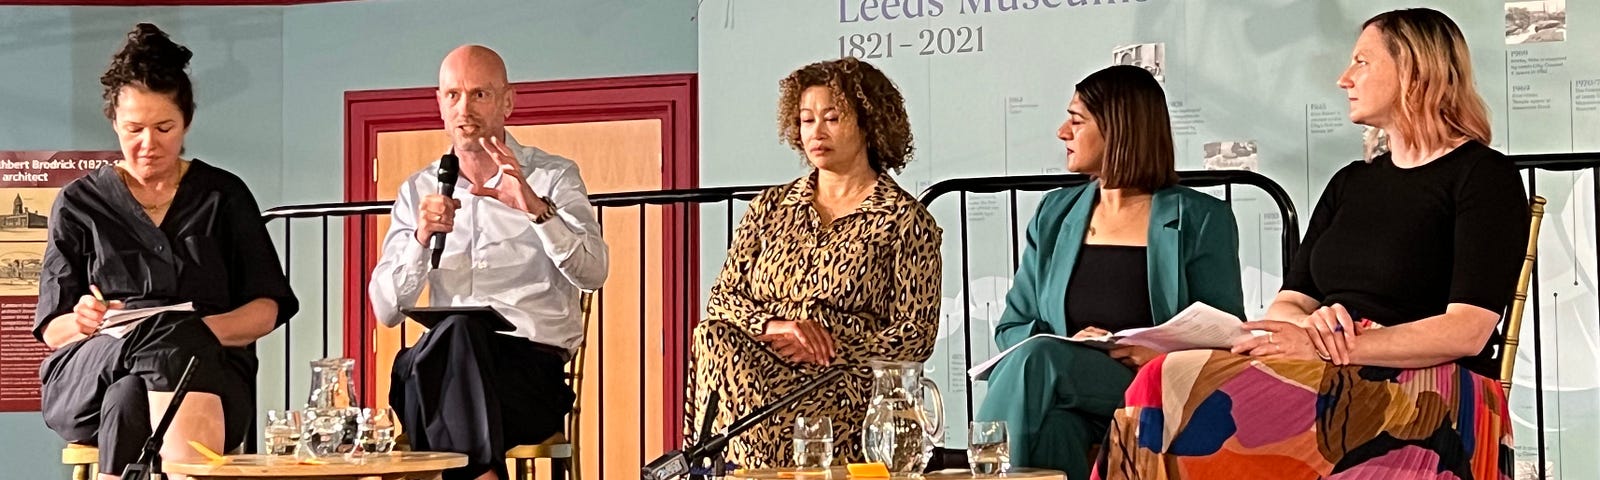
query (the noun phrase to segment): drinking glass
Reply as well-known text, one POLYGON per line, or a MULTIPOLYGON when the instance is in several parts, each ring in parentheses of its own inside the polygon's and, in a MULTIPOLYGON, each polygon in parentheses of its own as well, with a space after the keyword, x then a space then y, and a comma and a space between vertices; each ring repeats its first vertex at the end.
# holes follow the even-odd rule
POLYGON ((342 454, 340 447, 344 442, 346 418, 342 410, 308 409, 302 412, 303 420, 301 440, 296 451, 297 457, 308 458, 330 457, 342 454))
POLYGON ((263 437, 267 452, 271 455, 292 455, 301 437, 302 423, 300 412, 291 410, 268 410, 266 417, 263 437))
POLYGON ((358 418, 359 429, 357 451, 363 454, 386 454, 391 451, 395 443, 395 414, 388 406, 376 409, 363 408, 358 418))
POLYGON ((795 424, 793 440, 794 446, 794 461, 797 467, 802 470, 826 470, 830 468, 833 460, 833 434, 830 417, 798 417, 795 424))
POLYGON ((972 473, 983 475, 1002 474, 1010 469, 1009 443, 1006 423, 1002 421, 975 421, 970 423, 969 436, 968 458, 972 473))

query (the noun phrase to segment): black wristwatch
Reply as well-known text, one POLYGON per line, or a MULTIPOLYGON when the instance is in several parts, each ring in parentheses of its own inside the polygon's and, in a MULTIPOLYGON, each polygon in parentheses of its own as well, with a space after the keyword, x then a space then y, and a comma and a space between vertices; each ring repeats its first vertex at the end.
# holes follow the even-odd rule
POLYGON ((542 224, 556 216, 556 205, 546 197, 539 197, 538 199, 546 206, 543 215, 535 215, 531 213, 527 214, 528 218, 535 224, 542 224))

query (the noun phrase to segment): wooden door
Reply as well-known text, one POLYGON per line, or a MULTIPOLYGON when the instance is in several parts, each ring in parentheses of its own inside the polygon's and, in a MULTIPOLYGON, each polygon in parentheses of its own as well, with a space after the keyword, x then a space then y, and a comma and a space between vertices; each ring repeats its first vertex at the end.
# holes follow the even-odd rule
MULTIPOLYGON (((623 472, 636 472, 642 463, 681 441, 682 378, 681 338, 686 338, 689 319, 682 316, 684 301, 696 304, 697 260, 694 237, 682 235, 697 225, 690 209, 670 207, 618 207, 598 211, 610 254, 611 271, 597 301, 587 333, 586 372, 580 395, 580 465, 587 478, 603 478, 623 472)), ((518 84, 518 106, 507 128, 521 143, 575 160, 591 194, 694 187, 693 75, 660 76, 518 84)), ((363 139, 347 144, 347 201, 391 200, 402 181, 440 156, 448 146, 430 89, 347 93, 347 133, 363 139)), ((413 323, 394 329, 378 327, 365 302, 364 283, 375 261, 389 218, 380 215, 368 222, 347 222, 346 253, 346 300, 346 354, 357 358, 369 404, 387 405, 389 372, 395 352, 421 335, 421 327, 413 323), (357 234, 363 227, 371 233, 364 242, 357 234)))
MULTIPOLYGON (((614 466, 637 461, 647 452, 660 452, 661 422, 635 422, 635 418, 662 418, 662 403, 648 400, 662 398, 662 372, 644 367, 663 363, 661 336, 639 333, 661 331, 661 291, 647 291, 641 312, 639 280, 660 277, 662 258, 658 230, 647 226, 661 224, 660 208, 646 209, 645 232, 640 230, 640 211, 632 208, 602 212, 603 234, 608 241, 611 271, 605 289, 618 294, 602 295, 595 309, 606 313, 596 317, 586 333, 590 342, 586 351, 587 366, 592 370, 579 395, 582 429, 579 451, 583 462, 598 468, 600 460, 614 466), (599 439, 646 439, 645 451, 639 451, 639 441, 611 442, 600 459, 599 439), (601 411, 614 413, 601 432, 601 411), (637 416, 614 415, 633 411, 637 416)), ((590 192, 660 190, 661 144, 659 120, 626 120, 620 121, 514 126, 507 129, 519 142, 574 160, 590 192)), ((449 143, 442 129, 378 133, 377 180, 381 200, 392 200, 398 188, 410 175, 436 160, 449 143)), ((405 328, 376 328, 373 345, 376 360, 374 405, 388 405, 390 369, 400 346, 413 344, 425 329, 408 320, 405 328)), ((379 218, 377 231, 387 231, 389 218, 379 218)), ((373 248, 383 239, 379 236, 372 238, 373 248)))

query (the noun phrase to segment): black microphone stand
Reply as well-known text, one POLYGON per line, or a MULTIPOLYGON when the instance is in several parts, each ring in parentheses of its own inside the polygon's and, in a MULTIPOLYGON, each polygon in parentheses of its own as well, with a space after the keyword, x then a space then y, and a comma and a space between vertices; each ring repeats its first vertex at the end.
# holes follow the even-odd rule
MULTIPOLYGON (((704 410, 705 414, 702 418, 702 424, 698 438, 703 441, 712 436, 712 430, 715 418, 719 412, 720 394, 713 390, 710 394, 704 410)), ((719 477, 725 466, 723 459, 723 449, 719 448, 715 451, 707 453, 712 459, 712 477, 719 477)), ((690 480, 705 480, 706 476, 701 474, 693 469, 693 465, 703 462, 696 461, 691 464, 690 480)))
POLYGON ((698 443, 682 450, 670 452, 656 459, 643 468, 642 478, 646 480, 656 480, 679 477, 687 472, 692 480, 704 480, 704 476, 692 471, 689 465, 700 465, 709 459, 712 463, 711 478, 722 478, 726 465, 723 453, 729 441, 760 423, 801 398, 824 385, 832 383, 845 374, 845 370, 841 368, 831 368, 807 384, 737 420, 721 433, 707 437, 704 430, 709 430, 710 423, 709 416, 703 422, 702 435, 698 443))
POLYGON ((164 477, 161 470, 161 461, 159 453, 164 440, 164 436, 188 391, 188 384, 197 361, 194 357, 190 357, 175 389, 173 397, 156 428, 146 442, 136 462, 126 467, 121 475, 122 480, 158 480, 164 477))
MULTIPOLYGON (((700 466, 701 460, 695 449, 700 443, 688 449, 689 454, 685 455, 685 450, 675 450, 662 455, 642 468, 642 480, 661 480, 678 477, 688 473, 692 480, 702 480, 705 476, 696 472, 694 468, 700 466)), ((720 393, 712 390, 703 408, 702 425, 697 438, 703 441, 711 437, 714 421, 718 414, 720 405, 720 393)), ((720 457, 720 451, 716 454, 720 457)))

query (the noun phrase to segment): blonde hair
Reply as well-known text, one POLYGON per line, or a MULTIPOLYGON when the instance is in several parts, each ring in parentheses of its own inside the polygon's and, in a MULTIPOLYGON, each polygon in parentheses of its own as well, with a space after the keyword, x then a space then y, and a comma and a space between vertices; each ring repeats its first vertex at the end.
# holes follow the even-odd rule
POLYGON ((1409 142, 1426 150, 1442 148, 1452 140, 1464 137, 1486 145, 1490 143, 1492 134, 1486 105, 1475 88, 1469 50, 1461 30, 1449 17, 1435 10, 1423 8, 1390 11, 1376 16, 1365 22, 1361 28, 1374 27, 1382 34, 1390 54, 1394 57, 1398 70, 1400 85, 1395 123, 1392 127, 1409 142))

